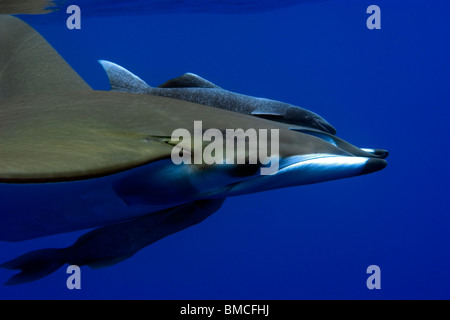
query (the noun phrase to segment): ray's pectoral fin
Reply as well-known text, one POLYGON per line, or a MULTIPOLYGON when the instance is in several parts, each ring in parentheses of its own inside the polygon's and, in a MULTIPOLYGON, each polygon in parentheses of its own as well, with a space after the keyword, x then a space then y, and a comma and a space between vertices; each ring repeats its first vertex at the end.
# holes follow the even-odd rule
POLYGON ((52 273, 61 267, 65 262, 65 255, 68 248, 64 248, 62 249, 44 249, 33 251, 0 265, 1 268, 12 270, 21 270, 21 272, 15 275, 8 280, 4 285, 13 285, 31 282, 44 277, 52 273))
MULTIPOLYGON (((1 45, 0 56, 0 100, 18 96, 23 96, 29 94, 36 94, 86 90, 91 90, 90 86, 83 80, 43 37, 30 26, 16 17, 5 15, 0 15, 0 41, 1 45)), ((0 1, 0 7, 3 5, 4 1, 0 1)))
POLYGON ((80 266, 87 265, 93 268, 98 268, 113 265, 132 256, 140 250, 153 243, 167 236, 199 223, 215 212, 220 209, 225 199, 214 199, 210 200, 200 200, 158 212, 126 222, 98 228, 82 236, 70 247, 58 249, 45 249, 33 251, 1 265, 2 268, 22 271, 9 279, 5 284, 10 285, 20 284, 35 281, 52 273, 66 263, 80 266))

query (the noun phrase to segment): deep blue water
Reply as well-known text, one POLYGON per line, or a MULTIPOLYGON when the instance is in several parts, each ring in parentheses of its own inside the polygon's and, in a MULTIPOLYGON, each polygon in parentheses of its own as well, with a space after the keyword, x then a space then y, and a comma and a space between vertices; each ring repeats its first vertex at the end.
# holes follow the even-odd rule
MULTIPOLYGON (((181 13, 174 14, 82 16, 82 30, 67 30, 63 12, 56 18, 29 16, 23 18, 37 29, 94 89, 109 90, 108 81, 97 60, 106 59, 124 65, 152 85, 160 84, 185 72, 194 72, 229 90, 288 102, 306 107, 322 115, 337 128, 339 136, 358 146, 384 148, 390 151, 387 168, 374 174, 348 179, 231 198, 226 201, 222 209, 200 224, 166 238, 144 249, 130 259, 108 268, 98 269, 82 268, 82 290, 67 290, 65 267, 38 282, 10 287, 0 286, 0 298, 113 299, 117 298, 162 299, 450 299, 450 248, 449 175, 450 55, 448 11, 450 7, 449 1, 349 0, 330 0, 305 3, 259 13, 245 12, 241 14, 181 13), (371 3, 381 7, 382 30, 368 30, 366 9, 371 3), (374 264, 381 268, 381 290, 368 290, 366 268, 374 264)), ((15 243, 0 243, 0 255, 2 262, 34 249, 71 245, 83 231, 15 243)), ((0 269, 0 282, 6 281, 14 272, 0 269)))

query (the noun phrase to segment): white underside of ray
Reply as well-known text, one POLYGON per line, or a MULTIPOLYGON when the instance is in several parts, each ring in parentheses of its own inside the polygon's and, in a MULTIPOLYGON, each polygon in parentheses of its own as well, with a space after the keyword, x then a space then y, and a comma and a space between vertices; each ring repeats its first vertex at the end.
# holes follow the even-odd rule
POLYGON ((246 193, 250 190, 256 192, 285 187, 311 184, 326 181, 339 179, 356 176, 362 173, 369 159, 364 157, 338 156, 330 154, 311 154, 313 155, 296 156, 281 160, 280 163, 280 169, 275 175, 267 176, 262 176, 257 179, 252 179, 236 185, 230 192, 231 195, 238 195, 246 193))
POLYGON ((228 175, 229 165, 215 165, 206 170, 199 170, 195 166, 185 165, 174 165, 170 159, 154 162, 150 164, 120 173, 100 178, 81 181, 40 184, 0 184, 0 194, 2 194, 2 214, 0 218, 0 240, 13 241, 28 239, 36 237, 94 227, 110 223, 123 221, 202 198, 219 198, 268 190, 277 188, 307 184, 353 176, 360 174, 369 158, 339 156, 324 154, 302 155, 281 160, 279 173, 263 176, 257 175, 241 178, 228 175))

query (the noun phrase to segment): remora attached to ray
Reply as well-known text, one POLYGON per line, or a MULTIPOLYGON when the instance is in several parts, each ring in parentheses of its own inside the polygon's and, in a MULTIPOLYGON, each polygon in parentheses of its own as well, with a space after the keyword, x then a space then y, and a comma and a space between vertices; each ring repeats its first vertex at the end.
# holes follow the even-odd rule
MULTIPOLYGON (((93 265, 108 265, 124 259, 141 248, 167 235, 197 223, 219 209, 223 199, 229 196, 361 175, 382 169, 386 162, 347 143, 332 143, 322 136, 289 130, 288 125, 189 102, 163 97, 130 93, 92 90, 48 43, 32 28, 18 18, 0 15, 0 240, 15 241, 94 227, 103 227, 83 236, 70 250, 33 252, 3 265, 3 267, 23 270, 9 284, 33 281, 48 274, 65 262, 93 265), (174 145, 169 140, 173 131, 179 128, 192 129, 194 120, 202 120, 204 129, 213 128, 223 131, 230 128, 279 130, 279 172, 269 176, 262 176, 248 164, 218 165, 173 164, 170 157, 174 145), (145 232, 133 232, 136 228, 145 232)), ((252 153, 260 151, 250 148, 247 152, 252 153)))
POLYGON ((157 87, 152 87, 140 78, 124 68, 112 62, 104 60, 99 60, 107 74, 113 91, 137 93, 168 97, 201 104, 218 108, 237 112, 258 117, 320 130, 333 134, 337 133, 335 128, 319 115, 309 110, 283 102, 236 93, 223 89, 215 84, 193 73, 187 73, 179 77, 172 79, 157 87))
POLYGON ((235 93, 221 88, 215 84, 193 73, 188 73, 168 81, 158 87, 151 87, 145 81, 121 66, 107 60, 98 60, 108 75, 112 91, 127 92, 169 97, 197 103, 222 109, 289 124, 289 129, 317 136, 356 155, 366 156, 367 153, 371 153, 373 157, 386 158, 388 154, 387 150, 379 149, 361 149, 350 145, 334 135, 337 131, 324 118, 309 110, 282 102, 235 93))

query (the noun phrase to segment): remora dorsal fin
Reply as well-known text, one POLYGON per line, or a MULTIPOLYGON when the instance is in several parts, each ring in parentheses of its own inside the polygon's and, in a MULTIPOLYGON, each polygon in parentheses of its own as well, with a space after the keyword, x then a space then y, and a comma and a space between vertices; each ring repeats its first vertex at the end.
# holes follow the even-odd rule
POLYGON ((18 18, 12 16, 0 15, 0 99, 5 99, 16 96, 30 94, 45 92, 80 90, 92 89, 88 85, 67 63, 40 34, 27 24, 18 18))
POLYGON ((111 90, 116 91, 135 93, 144 93, 151 87, 144 81, 126 69, 112 62, 104 60, 97 61, 101 64, 107 74, 111 86, 111 90))
POLYGON ((185 74, 179 77, 170 80, 159 86, 161 88, 183 88, 190 87, 211 88, 220 88, 220 87, 209 81, 199 76, 192 73, 185 73, 185 74))

